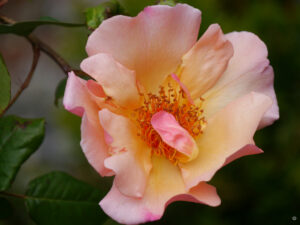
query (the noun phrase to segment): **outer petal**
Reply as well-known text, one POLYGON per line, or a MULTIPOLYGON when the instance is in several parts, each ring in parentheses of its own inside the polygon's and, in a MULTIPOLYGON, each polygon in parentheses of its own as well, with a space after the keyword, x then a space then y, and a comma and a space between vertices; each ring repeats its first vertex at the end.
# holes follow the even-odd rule
POLYGON ((149 172, 151 168, 150 156, 151 150, 139 138, 134 124, 126 118, 115 114, 106 109, 99 111, 99 116, 101 124, 106 132, 110 135, 111 139, 111 144, 110 144, 112 156, 106 159, 104 163, 106 167, 112 170, 116 173, 115 182, 116 187, 124 194, 129 196, 140 197, 143 195, 145 188, 149 172))
POLYGON ((227 157, 225 162, 224 165, 226 165, 235 160, 241 157, 249 155, 260 154, 264 152, 259 148, 256 146, 252 144, 248 144, 239 150, 228 157, 227 157))
POLYGON ((104 166, 104 160, 108 157, 109 157, 108 151, 108 147, 105 141, 103 128, 100 125, 100 123, 91 123, 87 118, 85 114, 83 115, 81 126, 81 141, 80 143, 83 151, 88 161, 98 173, 102 176, 109 176, 113 175, 112 171, 108 169, 104 166))
MULTIPOLYGON (((99 108, 99 109, 106 108, 115 113, 120 114, 125 114, 130 110, 121 107, 121 106, 115 104, 115 102, 113 102, 112 98, 108 97, 105 93, 102 86, 100 84, 93 80, 88 80, 86 83, 88 93, 90 94, 90 98, 96 103, 99 108)), ((98 111, 94 113, 98 114, 98 111)))
POLYGON ((91 98, 91 97, 88 92, 87 88, 86 81, 78 77, 73 73, 75 72, 70 72, 68 78, 64 96, 63 102, 65 109, 79 116, 82 116, 84 112, 86 112, 89 119, 93 121, 98 121, 97 114, 97 113, 99 109, 97 105, 91 98))
POLYGON ((199 150, 199 154, 197 158, 190 162, 185 164, 181 164, 182 174, 187 188, 190 188, 202 181, 206 181, 210 180, 217 170, 224 164, 226 159, 243 147, 248 144, 254 144, 253 136, 262 117, 265 112, 271 105, 271 99, 263 94, 251 93, 245 96, 244 96, 233 102, 209 119, 207 123, 207 127, 197 141, 199 150))
POLYGON ((178 201, 188 201, 192 202, 205 204, 214 207, 218 206, 221 204, 221 200, 218 195, 215 187, 211 185, 204 182, 200 182, 198 185, 192 188, 185 194, 180 194, 175 196, 169 200, 166 204, 167 205, 173 202, 178 201))
POLYGON ((111 97, 119 105, 128 108, 136 108, 138 105, 139 96, 136 84, 135 74, 134 71, 129 70, 114 60, 112 56, 105 54, 101 53, 92 56, 82 61, 81 65, 81 69, 85 72, 93 77, 102 87, 107 96, 111 97))
POLYGON ((233 54, 233 49, 231 44, 225 37, 219 25, 218 24, 214 24, 209 26, 207 30, 199 40, 189 52, 183 56, 182 60, 182 73, 180 77, 182 83, 184 83, 187 88, 190 92, 193 99, 201 97, 202 94, 214 85, 225 70, 229 61, 233 54))
POLYGON ((152 116, 151 123, 152 126, 157 132, 165 143, 187 156, 187 160, 185 161, 190 161, 194 159, 198 154, 198 149, 196 144, 192 136, 178 123, 173 115, 165 111, 161 111, 156 113, 152 116))
POLYGON ((177 200, 181 200, 197 202, 201 202, 212 206, 216 206, 220 204, 220 200, 215 190, 215 188, 207 184, 203 183, 191 190, 191 192, 186 192, 182 178, 179 169, 163 157, 153 157, 153 167, 148 182, 147 188, 143 197, 144 198, 131 198, 126 196, 119 192, 115 185, 112 188, 105 198, 100 203, 100 205, 105 212, 111 217, 120 223, 125 224, 137 224, 149 221, 152 221, 160 219, 164 212, 165 207, 172 202, 177 200))
POLYGON ((116 16, 106 20, 91 34, 88 40, 86 48, 88 55, 94 55, 98 53, 109 53, 120 63, 130 69, 136 71, 137 78, 147 90, 148 92, 157 90, 159 86, 167 75, 172 73, 180 63, 182 55, 190 49, 197 39, 201 16, 200 11, 187 5, 177 4, 175 7, 163 6, 162 5, 146 7, 138 16, 133 18, 124 16, 116 16))
POLYGON ((86 157, 89 162, 100 175, 105 176, 112 175, 112 171, 104 167, 104 160, 108 155, 108 149, 105 143, 104 136, 104 132, 100 125, 98 117, 98 113, 99 109, 98 105, 94 102, 92 97, 89 92, 88 82, 78 77, 72 72, 70 72, 66 87, 64 98, 63 102, 66 109, 75 114, 79 116, 83 116, 81 126, 81 146, 86 157))
POLYGON ((252 91, 262 93, 271 97, 273 103, 269 110, 265 114, 260 123, 259 128, 272 124, 279 116, 277 101, 273 86, 274 73, 272 68, 269 64, 269 60, 267 58, 267 49, 264 43, 254 34, 247 32, 234 32, 226 35, 226 38, 232 43, 234 50, 234 55, 228 65, 227 69, 213 88, 212 88, 203 96, 206 100, 204 104, 205 109, 204 113, 206 117, 210 117, 224 107, 230 102, 252 91))

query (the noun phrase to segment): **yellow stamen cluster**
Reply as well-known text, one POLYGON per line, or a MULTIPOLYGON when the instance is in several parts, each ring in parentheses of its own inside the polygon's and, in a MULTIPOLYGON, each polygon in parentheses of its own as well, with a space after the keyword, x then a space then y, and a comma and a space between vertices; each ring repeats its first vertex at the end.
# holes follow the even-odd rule
POLYGON ((204 99, 200 99, 200 103, 196 105, 189 102, 186 95, 182 89, 178 87, 173 88, 170 82, 168 85, 167 90, 161 85, 160 90, 157 95, 149 93, 147 95, 141 94, 143 101, 143 105, 135 110, 135 115, 137 123, 139 127, 139 131, 138 136, 140 136, 147 144, 152 149, 151 153, 156 155, 163 156, 170 160, 172 163, 176 164, 183 158, 187 157, 170 146, 163 142, 160 136, 153 128, 151 124, 151 119, 154 114, 162 110, 172 114, 183 128, 185 128, 189 133, 194 138, 201 134, 206 123, 204 117, 202 117, 203 110, 201 110, 201 104, 204 99))

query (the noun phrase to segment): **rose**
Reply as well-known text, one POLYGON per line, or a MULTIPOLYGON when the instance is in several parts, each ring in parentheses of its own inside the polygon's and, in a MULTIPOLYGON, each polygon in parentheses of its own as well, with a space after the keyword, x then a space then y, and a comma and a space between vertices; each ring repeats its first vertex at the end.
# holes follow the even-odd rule
POLYGON ((267 58, 267 49, 263 42, 254 34, 247 32, 235 32, 224 35, 218 24, 212 24, 197 42, 197 38, 201 17, 200 11, 184 4, 179 4, 174 7, 164 6, 154 6, 148 7, 136 17, 116 16, 106 20, 89 37, 86 48, 89 57, 81 63, 81 69, 95 79, 86 81, 78 77, 72 72, 69 75, 64 98, 64 104, 66 109, 82 117, 81 131, 82 135, 81 146, 90 164, 103 176, 115 175, 113 187, 100 204, 105 212, 120 223, 133 224, 160 219, 165 208, 170 202, 181 200, 198 202, 213 206, 220 205, 220 200, 214 187, 206 183, 224 165, 239 157, 263 152, 254 144, 253 137, 256 130, 271 124, 279 117, 276 98, 273 87, 273 71, 267 58))

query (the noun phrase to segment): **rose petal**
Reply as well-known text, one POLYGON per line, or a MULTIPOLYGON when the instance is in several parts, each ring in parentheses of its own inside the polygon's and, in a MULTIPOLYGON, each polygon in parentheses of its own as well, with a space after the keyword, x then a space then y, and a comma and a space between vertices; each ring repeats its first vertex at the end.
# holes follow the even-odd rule
POLYGON ((102 86, 95 81, 93 80, 87 80, 86 85, 88 89, 93 95, 98 97, 101 98, 105 99, 107 97, 104 91, 102 86))
POLYGON ((159 111, 152 116, 151 120, 151 124, 152 126, 157 132, 165 143, 187 156, 189 158, 188 159, 184 161, 190 161, 194 159, 198 154, 198 149, 196 144, 193 138, 178 122, 173 115, 165 111, 159 111))
POLYGON ((264 43, 254 34, 247 32, 234 32, 226 35, 226 38, 232 43, 234 50, 234 54, 230 61, 226 70, 215 86, 208 91, 203 97, 206 99, 203 106, 205 109, 204 114, 206 117, 210 117, 231 102, 240 97, 253 91, 268 95, 273 101, 272 107, 266 112, 260 123, 259 128, 269 125, 279 118, 279 112, 276 97, 273 86, 274 73, 272 68, 269 64, 269 60, 267 58, 267 49, 264 43))
POLYGON ((78 77, 73 73, 75 72, 70 72, 69 75, 66 86, 63 102, 65 109, 75 114, 75 115, 82 116, 85 111, 87 115, 89 120, 98 122, 98 115, 97 115, 99 108, 95 102, 91 99, 91 97, 88 92, 87 87, 86 81, 78 77))
POLYGON ((150 174, 147 187, 143 198, 131 198, 126 196, 119 192, 115 185, 115 183, 110 191, 100 203, 100 205, 104 212, 118 222, 124 224, 137 224, 160 219, 164 212, 165 207, 173 201, 182 200, 205 203, 212 206, 216 206, 220 204, 220 200, 216 192, 214 187, 204 183, 200 184, 189 192, 186 192, 182 178, 179 169, 165 158, 153 156, 153 167, 150 174))
POLYGON ((136 80, 134 71, 129 70, 114 60, 112 56, 106 54, 100 53, 87 58, 81 62, 81 69, 85 72, 93 77, 102 87, 107 96, 109 96, 119 105, 128 108, 136 108, 139 103, 139 96, 138 91, 136 85, 136 80))
POLYGON ((209 26, 207 30, 198 41, 190 51, 183 56, 182 61, 181 68, 182 66, 182 72, 180 76, 181 81, 187 88, 190 92, 191 96, 193 99, 201 97, 202 94, 214 85, 225 70, 227 66, 229 59, 233 56, 233 51, 231 43, 226 39, 219 25, 218 24, 214 24, 209 26))
POLYGON ((271 99, 265 95, 257 93, 251 93, 236 100, 220 111, 207 121, 207 126, 203 133, 196 141, 198 145, 199 151, 198 157, 189 163, 181 164, 182 174, 187 188, 190 188, 202 181, 206 181, 210 180, 217 170, 224 164, 226 159, 243 147, 248 144, 254 144, 253 136, 258 126, 259 122, 266 111, 271 105, 271 99))
POLYGON ((75 114, 79 116, 83 116, 81 126, 81 146, 86 157, 89 162, 100 175, 104 176, 108 176, 112 175, 112 171, 104 167, 104 159, 108 156, 107 147, 104 138, 103 129, 101 128, 98 116, 99 107, 97 105, 93 100, 89 93, 88 82, 78 77, 72 72, 70 72, 67 82, 63 103, 66 109, 75 114))
POLYGON ((174 7, 159 5, 146 7, 138 16, 133 18, 125 16, 116 16, 106 20, 90 35, 87 43, 86 50, 89 56, 99 53, 105 53, 110 54, 119 62, 131 70, 135 70, 137 78, 148 92, 155 91, 165 78, 165 77, 173 72, 181 61, 181 56, 190 49, 197 39, 201 16, 201 12, 194 8, 184 4, 178 4, 174 7))
POLYGON ((184 92, 188 100, 191 104, 194 104, 194 102, 189 91, 185 85, 180 81, 179 77, 175 74, 171 74, 172 79, 175 81, 184 92))
POLYGON ((187 201, 192 202, 205 204, 214 207, 218 206, 221 204, 221 200, 218 195, 215 187, 204 182, 200 182, 198 185, 190 189, 187 193, 188 194, 180 194, 175 196, 169 200, 166 204, 166 206, 173 202, 178 201, 187 201))
POLYGON ((111 136, 111 151, 113 155, 105 160, 105 166, 114 171, 116 175, 115 179, 115 183, 118 189, 124 194, 129 196, 140 197, 143 195, 151 167, 150 157, 151 151, 147 145, 137 136, 137 132, 135 127, 129 119, 115 114, 106 109, 102 109, 99 113, 100 122, 105 131, 111 136))
POLYGON ((239 158, 244 156, 256 154, 260 154, 264 152, 259 148, 256 146, 252 144, 248 144, 239 150, 228 157, 227 157, 225 162, 224 165, 226 165, 235 160, 239 158))
POLYGON ((105 141, 103 128, 100 125, 100 123, 91 123, 87 118, 85 114, 84 114, 82 119, 81 128, 81 141, 80 143, 83 151, 88 161, 98 173, 102 176, 109 176, 113 175, 112 171, 108 169, 104 166, 104 161, 108 156, 109 158, 108 150, 108 146, 107 146, 105 141))
MULTIPOLYGON (((100 109, 106 108, 113 112, 117 114, 123 114, 125 115, 127 113, 128 109, 122 108, 122 107, 115 104, 112 100, 112 99, 107 96, 104 91, 102 86, 100 84, 93 80, 89 80, 86 82, 87 90, 88 94, 89 92, 90 98, 98 107, 100 109)), ((98 114, 98 111, 94 113, 97 114, 98 114)), ((98 115, 97 117, 98 120, 98 115)))

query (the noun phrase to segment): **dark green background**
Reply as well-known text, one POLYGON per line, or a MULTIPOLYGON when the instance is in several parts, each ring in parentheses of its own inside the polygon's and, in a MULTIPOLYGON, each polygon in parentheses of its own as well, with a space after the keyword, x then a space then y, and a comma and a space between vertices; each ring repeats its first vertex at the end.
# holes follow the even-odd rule
MULTIPOLYGON (((202 22, 200 34, 204 32, 210 23, 219 23, 225 33, 244 30, 250 31, 258 35, 267 45, 269 52, 269 58, 275 72, 275 85, 280 111, 280 118, 274 125, 257 132, 255 138, 257 145, 264 150, 265 154, 242 158, 230 164, 219 171, 211 182, 217 189, 222 201, 221 207, 213 208, 195 203, 177 202, 172 204, 167 208, 163 219, 152 224, 210 224, 214 225, 267 224, 300 224, 300 101, 300 6, 299 1, 251 0, 193 0, 185 1, 198 8, 202 11, 202 22)), ((24 93, 17 103, 9 112, 28 117, 42 117, 46 115, 48 137, 37 154, 27 162, 17 179, 12 191, 22 193, 29 180, 45 172, 60 169, 101 188, 104 192, 109 190, 111 179, 100 179, 88 165, 79 147, 80 135, 80 119, 66 112, 61 108, 54 108, 54 89, 57 84, 64 76, 59 70, 48 72, 48 68, 57 66, 43 58, 44 63, 40 63, 31 87, 24 93), (48 93, 45 105, 37 95, 39 85, 43 85, 41 90, 48 93), (51 84, 46 82, 48 75, 52 77, 51 84)), ((8 4, 0 10, 1 13, 19 20, 36 19, 40 16, 52 16, 66 22, 83 22, 82 12, 85 8, 97 5, 98 1, 69 1, 67 6, 59 1, 18 1, 10 0, 8 4)), ((85 56, 84 47, 88 32, 83 28, 51 28, 37 29, 36 34, 45 39, 74 66, 78 67, 80 62, 85 56)), ((15 214, 0 224, 31 224, 27 216, 23 213, 21 200, 14 202, 15 214)), ((23 58, 10 55, 8 49, 14 51, 14 46, 9 48, 0 43, 0 49, 11 70, 23 58)), ((9 35, 0 38, 8 43, 22 41, 9 35)))

